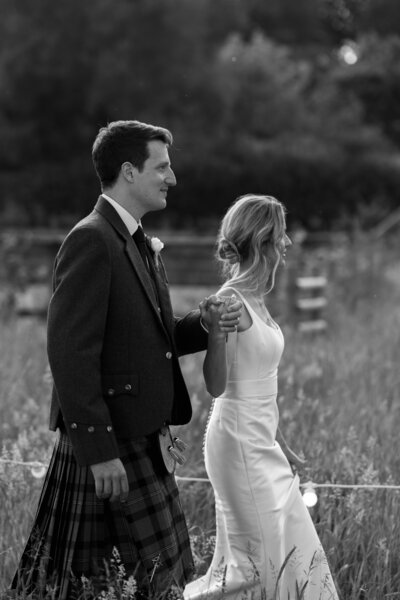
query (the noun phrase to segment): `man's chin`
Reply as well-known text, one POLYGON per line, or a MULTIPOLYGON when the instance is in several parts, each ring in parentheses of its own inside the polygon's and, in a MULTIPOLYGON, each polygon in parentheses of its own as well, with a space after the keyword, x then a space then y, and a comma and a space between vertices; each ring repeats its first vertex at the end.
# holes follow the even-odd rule
POLYGON ((165 209, 167 205, 167 201, 166 198, 162 198, 150 208, 149 207, 149 212, 152 212, 161 210, 165 209))

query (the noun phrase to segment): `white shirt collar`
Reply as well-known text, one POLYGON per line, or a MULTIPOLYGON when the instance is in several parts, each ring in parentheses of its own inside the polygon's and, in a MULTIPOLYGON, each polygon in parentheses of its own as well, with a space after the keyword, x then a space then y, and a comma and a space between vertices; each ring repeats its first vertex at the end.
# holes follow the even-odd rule
POLYGON ((113 207, 115 209, 129 231, 130 235, 134 234, 138 228, 139 224, 133 216, 123 207, 116 201, 107 195, 102 192, 102 195, 113 207))

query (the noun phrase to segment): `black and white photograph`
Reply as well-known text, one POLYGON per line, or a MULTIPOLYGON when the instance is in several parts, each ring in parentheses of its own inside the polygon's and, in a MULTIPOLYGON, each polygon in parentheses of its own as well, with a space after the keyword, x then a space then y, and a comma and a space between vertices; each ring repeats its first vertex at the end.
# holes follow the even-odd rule
POLYGON ((0 600, 400 600, 400 3, 396 0, 113 0, 2 0, 0 27, 0 119, 2 138, 0 157, 0 600))

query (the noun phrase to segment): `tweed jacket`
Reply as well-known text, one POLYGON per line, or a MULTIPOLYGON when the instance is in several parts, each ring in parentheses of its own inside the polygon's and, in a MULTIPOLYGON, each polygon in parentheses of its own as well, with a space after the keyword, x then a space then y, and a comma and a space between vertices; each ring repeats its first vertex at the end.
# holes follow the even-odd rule
POLYGON ((65 428, 71 440, 77 461, 81 465, 89 465, 119 457, 117 439, 138 437, 152 433, 165 423, 184 424, 190 420, 192 412, 189 396, 179 365, 178 356, 206 349, 207 335, 200 325, 199 311, 193 311, 180 320, 173 316, 164 267, 160 259, 154 286, 135 243, 111 203, 100 197, 92 213, 78 223, 66 237, 56 257, 53 276, 53 293, 48 310, 48 356, 54 382, 50 414, 50 429, 65 428))

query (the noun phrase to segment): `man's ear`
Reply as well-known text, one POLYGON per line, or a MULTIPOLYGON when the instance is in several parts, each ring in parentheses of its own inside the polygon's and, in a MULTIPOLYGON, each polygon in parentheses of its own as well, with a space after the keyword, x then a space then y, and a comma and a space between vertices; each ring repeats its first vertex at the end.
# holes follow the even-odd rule
POLYGON ((135 177, 136 171, 135 167, 129 162, 124 162, 121 166, 121 173, 124 178, 129 182, 131 183, 133 182, 135 177))

